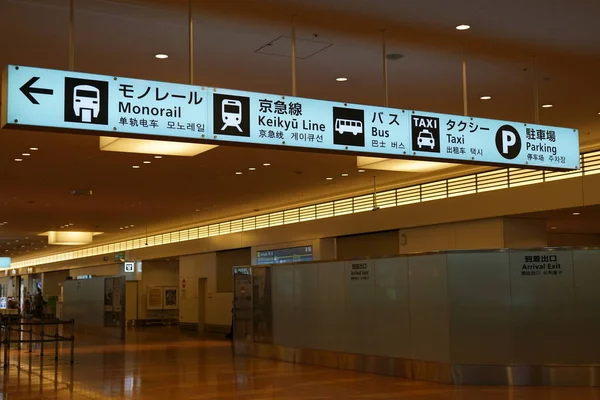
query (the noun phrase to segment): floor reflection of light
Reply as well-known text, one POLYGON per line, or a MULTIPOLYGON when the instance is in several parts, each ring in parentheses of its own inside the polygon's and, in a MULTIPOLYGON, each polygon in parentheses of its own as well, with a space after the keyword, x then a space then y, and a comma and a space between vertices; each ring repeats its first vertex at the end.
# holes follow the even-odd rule
POLYGON ((130 397, 133 393, 134 384, 135 378, 131 375, 129 375, 124 378, 124 394, 130 397))

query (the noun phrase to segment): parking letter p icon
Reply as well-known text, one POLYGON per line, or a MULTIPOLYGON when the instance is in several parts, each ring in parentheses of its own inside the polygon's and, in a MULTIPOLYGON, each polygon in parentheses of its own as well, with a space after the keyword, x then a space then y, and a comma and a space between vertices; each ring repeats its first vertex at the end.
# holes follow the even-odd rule
POLYGON ((517 130, 513 127, 509 125, 502 125, 498 130, 496 134, 496 145, 497 149, 501 156, 507 159, 512 159, 516 158, 519 154, 521 149, 521 139, 519 134, 517 130))
POLYGON ((503 148, 502 153, 507 154, 509 153, 509 148, 515 145, 516 143, 516 135, 512 132, 507 130, 503 130, 502 132, 502 136, 503 148))

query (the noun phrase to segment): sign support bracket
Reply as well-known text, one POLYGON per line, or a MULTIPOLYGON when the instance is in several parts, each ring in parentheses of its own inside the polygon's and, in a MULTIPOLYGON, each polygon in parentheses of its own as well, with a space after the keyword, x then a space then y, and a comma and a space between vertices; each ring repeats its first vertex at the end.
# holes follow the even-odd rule
POLYGON ((189 50, 189 84, 192 85, 194 84, 194 32, 193 11, 192 0, 188 0, 188 20, 189 30, 188 34, 189 50))
POLYGON ((463 45, 462 56, 462 84, 463 106, 463 110, 464 116, 468 116, 468 104, 467 81, 467 67, 465 49, 463 45))
POLYGON ((75 11, 75 6, 74 4, 75 0, 70 0, 69 15, 70 13, 69 26, 69 71, 75 71, 75 11))
POLYGON ((386 30, 382 30, 382 58, 383 74, 384 96, 384 106, 389 108, 389 97, 388 76, 387 43, 386 30))
POLYGON ((296 39, 296 15, 292 15, 292 32, 291 45, 292 73, 292 94, 295 98, 297 95, 297 67, 296 62, 297 58, 296 39))
POLYGON ((533 80, 534 114, 534 120, 535 124, 540 124, 539 107, 539 85, 537 67, 537 60, 535 56, 532 57, 533 65, 533 80))

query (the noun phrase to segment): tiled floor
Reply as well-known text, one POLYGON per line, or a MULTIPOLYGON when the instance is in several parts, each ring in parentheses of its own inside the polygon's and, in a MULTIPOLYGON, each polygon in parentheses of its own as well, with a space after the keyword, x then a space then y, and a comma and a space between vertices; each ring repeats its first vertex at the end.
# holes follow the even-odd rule
POLYGON ((328 369, 255 359, 234 358, 229 342, 201 340, 189 334, 181 334, 177 328, 158 328, 129 334, 125 344, 108 339, 91 344, 80 338, 76 353, 76 364, 72 369, 67 358, 60 360, 57 368, 51 356, 44 361, 47 366, 40 368, 40 357, 35 351, 31 357, 26 351, 20 351, 22 365, 18 366, 18 353, 13 354, 10 369, 5 370, 0 399, 30 400, 35 399, 119 399, 124 398, 161 400, 194 399, 302 400, 339 399, 385 400, 391 399, 444 400, 542 400, 600 400, 600 388, 551 388, 457 387, 328 369))

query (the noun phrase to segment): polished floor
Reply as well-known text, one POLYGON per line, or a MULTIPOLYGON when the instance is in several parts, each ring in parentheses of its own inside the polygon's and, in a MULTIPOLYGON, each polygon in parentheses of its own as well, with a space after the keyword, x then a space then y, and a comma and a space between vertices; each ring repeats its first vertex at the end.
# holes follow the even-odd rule
POLYGON ((30 353, 25 349, 12 351, 10 362, 11 366, 5 370, 0 395, 0 399, 28 400, 37 399, 76 400, 99 399, 158 399, 165 400, 188 399, 306 400, 347 399, 377 400, 398 399, 439 400, 600 400, 600 388, 484 387, 458 387, 329 369, 264 360, 233 357, 229 342, 217 340, 203 340, 182 332, 175 328, 154 328, 129 333, 124 343, 108 338, 78 338, 75 364, 72 368, 65 352, 55 365, 52 351, 41 363, 38 349, 30 353))

